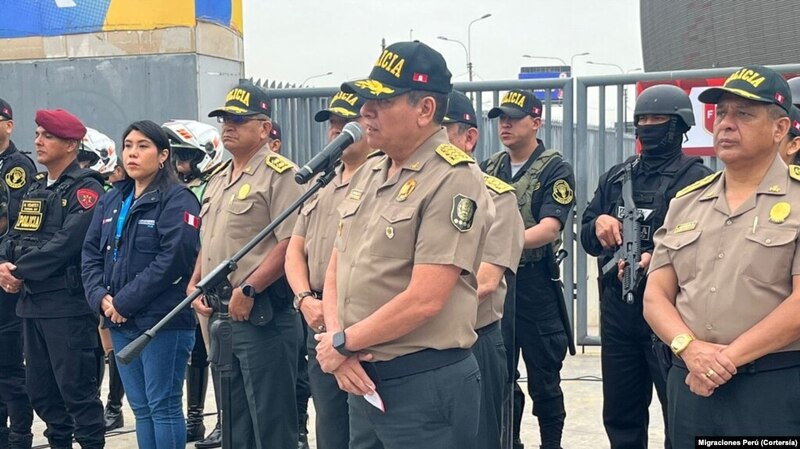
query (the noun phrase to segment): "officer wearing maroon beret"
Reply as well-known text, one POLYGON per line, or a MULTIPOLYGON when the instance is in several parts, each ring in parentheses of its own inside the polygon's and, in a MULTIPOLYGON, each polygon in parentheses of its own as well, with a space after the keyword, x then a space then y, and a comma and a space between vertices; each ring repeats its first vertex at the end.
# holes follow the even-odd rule
POLYGON ((47 425, 46 435, 51 448, 71 448, 73 436, 83 449, 104 447, 103 407, 97 396, 98 382, 96 371, 95 351, 97 347, 96 320, 84 296, 80 270, 81 246, 92 217, 92 211, 104 189, 100 175, 94 171, 80 168, 77 159, 79 145, 87 130, 77 117, 65 110, 37 110, 35 120, 37 125, 34 142, 37 160, 47 171, 36 174, 29 189, 22 198, 19 217, 0 247, 0 287, 8 293, 21 293, 16 312, 22 319, 28 393, 34 409, 47 425))

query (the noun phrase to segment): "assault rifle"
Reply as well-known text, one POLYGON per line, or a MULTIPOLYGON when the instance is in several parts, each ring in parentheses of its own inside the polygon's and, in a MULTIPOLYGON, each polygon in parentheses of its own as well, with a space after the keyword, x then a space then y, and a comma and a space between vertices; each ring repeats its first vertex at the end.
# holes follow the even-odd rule
POLYGON ((622 196, 623 204, 621 217, 622 223, 622 233, 623 243, 608 262, 602 268, 602 274, 606 275, 613 270, 616 274, 619 259, 625 261, 622 284, 622 299, 632 305, 634 301, 634 291, 638 286, 643 274, 639 268, 639 264, 641 260, 641 221, 643 217, 642 213, 638 210, 633 198, 632 183, 633 171, 638 160, 624 165, 622 176, 622 196))

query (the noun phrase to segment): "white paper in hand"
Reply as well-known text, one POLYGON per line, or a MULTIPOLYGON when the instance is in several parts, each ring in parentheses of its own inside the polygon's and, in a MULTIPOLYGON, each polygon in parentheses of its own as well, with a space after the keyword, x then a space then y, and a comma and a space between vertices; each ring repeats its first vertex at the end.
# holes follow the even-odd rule
POLYGON ((385 413, 385 407, 382 399, 376 390, 375 392, 367 394, 364 397, 369 403, 381 411, 385 413))

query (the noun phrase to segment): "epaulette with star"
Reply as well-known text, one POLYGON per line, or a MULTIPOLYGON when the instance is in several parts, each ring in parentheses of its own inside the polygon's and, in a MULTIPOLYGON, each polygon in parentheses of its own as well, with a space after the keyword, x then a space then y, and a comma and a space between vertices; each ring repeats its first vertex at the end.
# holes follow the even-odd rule
POLYGON ((483 175, 486 187, 490 189, 498 194, 502 194, 508 192, 514 191, 516 189, 514 187, 498 178, 487 174, 483 175))
POLYGON ((293 167, 294 165, 290 160, 278 154, 271 154, 266 157, 265 162, 267 166, 275 171, 280 174, 285 172, 293 167))
POLYGON ((791 178, 797 181, 800 181, 800 165, 796 165, 793 164, 789 165, 789 174, 791 178))
POLYGON ((708 185, 715 181, 722 173, 722 171, 719 171, 712 174, 693 183, 677 192, 675 198, 679 198, 685 195, 708 185))
POLYGON ((452 166, 455 166, 464 163, 474 163, 475 161, 461 149, 449 143, 445 143, 438 146, 435 151, 439 155, 452 166))

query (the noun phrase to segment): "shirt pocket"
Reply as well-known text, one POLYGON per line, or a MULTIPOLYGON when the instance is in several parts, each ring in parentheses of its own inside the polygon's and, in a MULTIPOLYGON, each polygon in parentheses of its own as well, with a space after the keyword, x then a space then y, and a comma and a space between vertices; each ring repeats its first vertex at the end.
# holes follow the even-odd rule
POLYGON ((681 233, 665 235, 661 243, 668 249, 669 256, 681 286, 695 279, 697 272, 697 256, 699 244, 698 241, 702 231, 689 231, 681 233))
POLYGON ((413 220, 417 208, 411 207, 393 206, 381 212, 369 252, 374 256, 391 258, 412 259, 415 250, 416 234, 416 220, 413 220))
POLYGON ((255 220, 252 213, 254 202, 235 201, 226 207, 228 215, 227 232, 229 237, 235 240, 252 238, 260 229, 254 231, 254 224, 257 224, 264 220, 255 220))
POLYGON ((787 229, 760 227, 754 232, 748 232, 745 237, 747 241, 744 262, 745 266, 741 275, 769 285, 789 278, 792 268, 792 261, 796 245, 797 231, 793 229, 787 229))
POLYGON ((361 204, 361 201, 345 200, 339 205, 338 210, 340 219, 336 225, 337 229, 336 234, 335 247, 338 251, 343 252, 347 250, 348 238, 355 220, 354 216, 357 212, 361 204))

